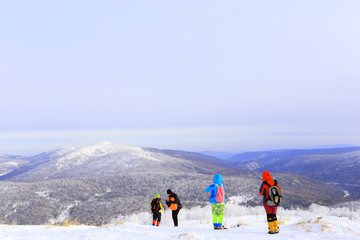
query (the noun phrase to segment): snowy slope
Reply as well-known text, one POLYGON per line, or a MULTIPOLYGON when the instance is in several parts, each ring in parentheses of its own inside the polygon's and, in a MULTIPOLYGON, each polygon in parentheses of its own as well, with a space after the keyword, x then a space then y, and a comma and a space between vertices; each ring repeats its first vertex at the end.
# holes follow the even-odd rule
POLYGON ((360 199, 360 147, 346 147, 344 148, 316 149, 306 150, 297 150, 254 152, 243 153, 227 160, 229 161, 228 166, 231 166, 235 168, 244 168, 261 171, 268 170, 272 172, 293 174, 297 174, 305 176, 325 182, 334 183, 349 193, 349 196, 354 199, 360 199))
POLYGON ((16 176, 26 173, 34 169, 55 159, 61 158, 63 156, 73 151, 76 148, 70 147, 62 148, 56 149, 46 152, 33 156, 29 157, 17 156, 12 156, 6 155, 0 156, 0 180, 5 180, 10 178, 16 176))
POLYGON ((4 175, 16 169, 20 168, 29 164, 29 160, 25 157, 19 156, 1 155, 0 158, 0 176, 3 175, 4 175))
MULTIPOLYGON (((212 182, 214 173, 221 173, 228 192, 228 197, 241 195, 248 198, 247 205, 257 205, 258 188, 261 183, 261 173, 248 170, 244 171, 231 169, 218 165, 220 160, 197 153, 171 150, 162 150, 102 142, 97 144, 80 148, 71 148, 56 150, 34 156, 31 160, 31 164, 20 168, 0 177, 0 209, 1 223, 26 224, 43 224, 52 223, 53 219, 62 221, 64 214, 82 223, 92 223, 101 224, 108 223, 115 217, 141 212, 146 210, 155 193, 165 194, 166 189, 171 188, 182 198, 184 208, 188 209, 206 203, 207 195, 203 190, 212 182)), ((297 175, 276 174, 272 175, 279 181, 284 192, 283 206, 288 208, 292 206, 308 207, 311 203, 315 203, 327 206, 349 200, 341 189, 328 184, 297 175)))
POLYGON ((19 181, 26 182, 41 181, 50 179, 69 178, 78 178, 100 176, 104 176, 134 172, 186 172, 195 172, 208 173, 215 169, 222 168, 222 172, 231 171, 234 173, 248 172, 244 170, 236 170, 216 165, 216 161, 208 162, 208 159, 213 160, 209 157, 204 155, 190 153, 187 155, 182 152, 176 151, 168 152, 156 149, 145 148, 134 146, 110 143, 105 141, 97 144, 67 151, 61 150, 61 152, 54 151, 50 155, 46 153, 36 156, 37 161, 33 164, 14 171, 6 175, 0 177, 0 180, 19 181), (199 160, 207 160, 206 165, 199 160))
POLYGON ((279 208, 278 215, 280 226, 280 233, 276 235, 271 235, 267 234, 267 225, 264 211, 262 207, 256 207, 250 208, 242 206, 227 204, 224 221, 229 226, 241 225, 239 227, 229 228, 228 230, 216 231, 212 230, 210 206, 188 210, 182 210, 179 215, 180 227, 176 228, 172 227, 171 213, 167 210, 163 216, 163 220, 160 228, 149 226, 151 219, 150 213, 144 213, 117 220, 112 224, 102 227, 98 227, 79 225, 74 225, 69 227, 49 226, 22 226, 0 225, 1 240, 20 239, 38 239, 36 240, 49 239, 56 240, 64 239, 73 240, 71 239, 91 240, 106 239, 110 240, 115 239, 130 240, 158 239, 156 240, 181 239, 207 240, 216 239, 251 239, 255 240, 272 239, 343 239, 360 239, 360 225, 359 220, 360 214, 359 210, 353 210, 346 208, 337 208, 331 209, 315 205, 311 206, 309 210, 305 211, 299 210, 286 210, 279 208))

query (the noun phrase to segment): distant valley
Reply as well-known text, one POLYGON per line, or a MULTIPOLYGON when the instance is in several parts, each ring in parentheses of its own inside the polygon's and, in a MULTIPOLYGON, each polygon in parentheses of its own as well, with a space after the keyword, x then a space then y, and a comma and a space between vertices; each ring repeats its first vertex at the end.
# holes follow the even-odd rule
POLYGON ((234 168, 254 170, 262 171, 267 170, 279 173, 299 174, 322 181, 335 184, 350 192, 353 198, 360 199, 360 147, 341 147, 339 148, 317 149, 308 149, 280 150, 242 153, 231 157, 225 160, 228 167, 234 168))

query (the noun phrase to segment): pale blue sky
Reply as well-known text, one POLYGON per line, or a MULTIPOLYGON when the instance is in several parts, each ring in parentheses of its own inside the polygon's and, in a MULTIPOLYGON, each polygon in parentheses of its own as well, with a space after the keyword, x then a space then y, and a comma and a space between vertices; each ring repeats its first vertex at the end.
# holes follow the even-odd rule
POLYGON ((105 140, 120 143, 153 147, 199 151, 203 150, 236 151, 317 146, 331 144, 360 144, 360 1, 307 0, 283 1, 129 1, 104 0, 100 1, 35 1, 2 1, 0 5, 0 113, 0 154, 31 154, 62 146, 81 146, 105 140))

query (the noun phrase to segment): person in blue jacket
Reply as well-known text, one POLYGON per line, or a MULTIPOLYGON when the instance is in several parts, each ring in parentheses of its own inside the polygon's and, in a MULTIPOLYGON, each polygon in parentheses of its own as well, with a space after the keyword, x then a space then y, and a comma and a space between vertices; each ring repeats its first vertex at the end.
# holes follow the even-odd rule
POLYGON ((224 193, 225 187, 222 181, 222 177, 221 174, 215 174, 213 180, 213 184, 206 188, 205 192, 211 192, 210 201, 212 205, 212 209, 213 221, 214 229, 217 230, 222 229, 223 218, 225 209, 225 195, 224 193), (218 187, 223 196, 224 197, 217 197, 218 187))

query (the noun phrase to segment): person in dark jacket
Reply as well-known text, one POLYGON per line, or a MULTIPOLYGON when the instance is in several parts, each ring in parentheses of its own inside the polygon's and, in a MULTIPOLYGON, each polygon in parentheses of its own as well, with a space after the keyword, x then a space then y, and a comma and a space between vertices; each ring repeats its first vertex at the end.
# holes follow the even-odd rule
POLYGON ((166 201, 166 203, 170 210, 172 210, 172 218, 174 223, 174 227, 178 227, 178 214, 180 210, 182 207, 181 203, 178 197, 175 193, 173 193, 171 189, 169 189, 167 190, 168 198, 166 201))
POLYGON ((151 210, 153 214, 153 220, 152 225, 155 226, 159 227, 161 219, 161 213, 164 208, 161 201, 160 194, 156 194, 155 198, 152 200, 151 205, 151 210))
POLYGON ((269 171, 264 171, 262 175, 263 181, 260 187, 259 192, 260 195, 263 196, 263 205, 265 209, 267 215, 267 219, 269 228, 269 234, 279 233, 279 230, 277 218, 276 214, 277 210, 277 206, 270 206, 266 203, 269 198, 269 192, 270 186, 274 186, 278 187, 281 195, 281 190, 275 179, 275 182, 271 176, 269 171))

